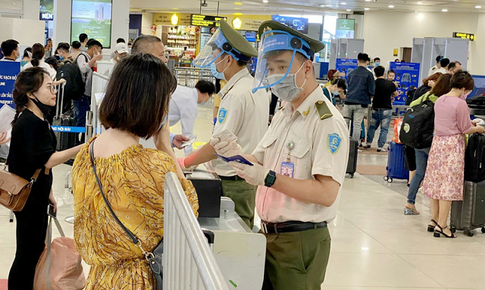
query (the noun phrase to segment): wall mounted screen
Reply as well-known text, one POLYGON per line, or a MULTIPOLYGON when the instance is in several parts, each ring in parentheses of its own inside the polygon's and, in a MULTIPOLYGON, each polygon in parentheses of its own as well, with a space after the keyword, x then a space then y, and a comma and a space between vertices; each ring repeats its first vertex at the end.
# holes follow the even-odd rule
POLYGON ((71 41, 78 40, 79 34, 86 33, 90 39, 92 38, 100 41, 104 48, 110 48, 111 44, 111 31, 112 9, 112 0, 73 0, 72 3, 71 28, 71 41))

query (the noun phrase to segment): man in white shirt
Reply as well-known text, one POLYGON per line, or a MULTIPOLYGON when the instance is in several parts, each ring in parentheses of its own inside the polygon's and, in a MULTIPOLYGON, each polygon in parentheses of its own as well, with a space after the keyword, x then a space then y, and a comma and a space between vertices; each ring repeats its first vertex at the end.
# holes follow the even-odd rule
POLYGON ((76 121, 76 127, 85 127, 86 123, 86 113, 90 108, 91 99, 92 81, 92 77, 93 69, 96 65, 97 61, 99 61, 103 59, 102 52, 103 46, 99 41, 92 39, 88 41, 88 50, 85 52, 81 52, 81 54, 77 57, 76 61, 78 65, 81 72, 82 77, 85 84, 85 90, 84 94, 81 98, 77 100, 73 100, 74 114, 74 118, 76 121))
MULTIPOLYGON (((190 138, 194 137, 193 131, 198 112, 198 104, 204 105, 215 92, 215 86, 212 82, 201 80, 196 84, 195 88, 191 88, 179 85, 171 97, 169 108, 169 118, 170 126, 173 126, 180 121, 181 123, 183 135, 190 138)), ((190 145, 183 148, 186 156, 192 153, 192 146, 190 145)))
POLYGON ((19 49, 19 45, 18 47, 19 42, 13 39, 9 39, 2 42, 1 46, 4 56, 1 60, 8 61, 16 61, 20 54, 19 49))
POLYGON ((115 47, 114 56, 111 60, 112 63, 117 64, 121 59, 125 57, 129 54, 127 45, 124 43, 117 43, 115 47))
POLYGON ((439 71, 437 70, 442 68, 441 67, 440 62, 443 57, 443 56, 440 55, 436 57, 436 65, 432 67, 431 68, 428 73, 428 77, 437 72, 439 71))
MULTIPOLYGON (((213 132, 214 136, 227 130, 237 137, 237 145, 241 147, 243 153, 250 154, 256 147, 268 128, 270 94, 263 89, 255 93, 251 91, 254 79, 250 74, 246 66, 250 59, 257 56, 257 51, 243 36, 226 22, 221 20, 220 27, 201 51, 193 63, 195 67, 208 68, 214 63, 218 72, 223 73, 225 78, 228 82, 218 94, 221 98, 220 106, 217 119, 213 132)), ((235 204, 235 211, 251 230, 253 228, 255 203, 256 186, 248 184, 236 174, 235 170, 227 163, 217 158, 214 147, 208 143, 197 151, 186 157, 178 159, 182 169, 187 168, 210 161, 216 172, 222 180, 223 195, 231 198, 235 204)))
POLYGON ((79 49, 83 52, 87 51, 88 49, 88 43, 89 39, 87 34, 83 33, 82 32, 79 36, 79 41, 81 44, 81 48, 79 49))

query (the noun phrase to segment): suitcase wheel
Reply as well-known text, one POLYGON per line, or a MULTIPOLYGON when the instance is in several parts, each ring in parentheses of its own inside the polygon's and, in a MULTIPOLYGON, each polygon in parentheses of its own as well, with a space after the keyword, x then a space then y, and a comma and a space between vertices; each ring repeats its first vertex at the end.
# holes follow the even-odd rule
MULTIPOLYGON (((350 178, 353 178, 354 177, 354 173, 351 173, 350 176, 350 178)), ((485 228, 483 229, 481 230, 485 230, 485 228)))
POLYGON ((456 229, 457 231, 456 227, 452 227, 454 226, 450 227, 450 231, 453 233, 456 233, 456 229))
POLYGON ((469 237, 473 237, 474 234, 473 231, 469 230, 464 230, 464 234, 465 234, 469 237))
POLYGON ((481 230, 482 233, 485 233, 485 227, 482 227, 481 230))
POLYGON ((393 178, 387 178, 387 182, 390 183, 394 182, 393 181, 393 178))

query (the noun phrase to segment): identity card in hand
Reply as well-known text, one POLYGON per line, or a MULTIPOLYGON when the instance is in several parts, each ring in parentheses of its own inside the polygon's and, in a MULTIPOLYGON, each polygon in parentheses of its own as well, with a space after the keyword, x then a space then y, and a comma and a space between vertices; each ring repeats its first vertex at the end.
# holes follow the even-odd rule
POLYGON ((237 140, 237 136, 236 136, 231 132, 227 129, 226 129, 221 132, 212 136, 213 138, 217 138, 221 141, 227 141, 228 143, 232 141, 236 141, 237 140))
POLYGON ((241 155, 237 155, 229 157, 225 157, 221 155, 217 154, 214 154, 226 162, 237 162, 243 164, 250 165, 248 166, 252 166, 254 165, 242 156, 241 155))

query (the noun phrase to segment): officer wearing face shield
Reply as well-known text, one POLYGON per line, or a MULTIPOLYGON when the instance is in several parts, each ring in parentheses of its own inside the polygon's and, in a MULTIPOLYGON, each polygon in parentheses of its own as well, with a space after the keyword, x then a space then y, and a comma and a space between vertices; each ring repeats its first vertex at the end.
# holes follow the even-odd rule
MULTIPOLYGON (((320 289, 323 282, 330 252, 330 236, 326 224, 335 218, 347 166, 349 139, 349 132, 343 117, 323 92, 315 78, 312 63, 313 55, 324 48, 323 44, 275 21, 265 21, 259 29, 261 42, 253 92, 268 88, 276 95, 288 103, 275 116, 269 129, 253 153, 245 156, 254 166, 231 162, 238 175, 251 184, 259 186, 256 198, 256 209, 262 220, 261 229, 267 240, 267 248, 263 289, 320 289)), ((234 147, 229 141, 227 146, 222 141, 213 145, 221 152, 225 152, 234 147)))
MULTIPOLYGON (((237 143, 233 143, 235 148, 249 155, 254 150, 268 128, 269 108, 269 93, 264 90, 252 93, 251 89, 254 79, 247 70, 246 66, 251 57, 257 56, 257 52, 245 38, 224 21, 220 21, 220 27, 192 63, 197 67, 204 68, 215 67, 216 71, 222 74, 227 83, 218 94, 221 100, 216 122, 213 132, 213 136, 227 129, 237 137, 237 143)), ((256 186, 246 183, 242 178, 238 177, 235 171, 228 163, 216 158, 214 147, 209 143, 196 152, 178 160, 182 169, 210 161, 211 165, 222 180, 223 194, 231 198, 235 203, 235 211, 252 230, 254 217, 256 186)), ((224 156, 228 157, 233 156, 224 152, 219 152, 224 156)), ((211 143, 221 141, 217 138, 212 139, 211 143)))

